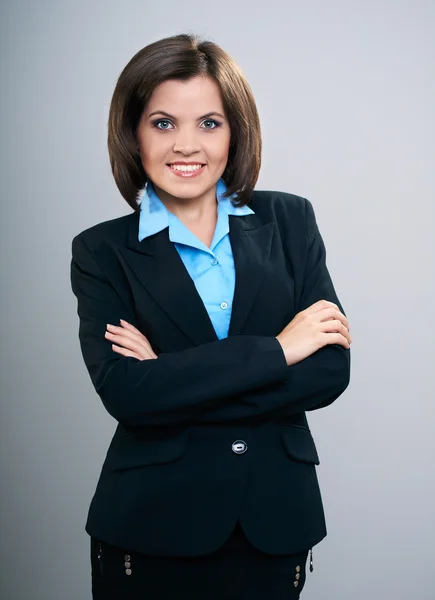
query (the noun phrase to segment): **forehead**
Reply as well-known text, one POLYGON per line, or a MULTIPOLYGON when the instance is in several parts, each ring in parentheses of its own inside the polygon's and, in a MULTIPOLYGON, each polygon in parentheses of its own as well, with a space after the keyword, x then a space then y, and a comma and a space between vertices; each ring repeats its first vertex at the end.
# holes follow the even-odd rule
POLYGON ((220 90, 218 85, 215 80, 209 77, 198 77, 187 80, 169 80, 162 83, 155 88, 149 101, 147 108, 148 113, 158 110, 164 111, 174 115, 184 114, 189 115, 205 114, 212 111, 224 112, 220 90))

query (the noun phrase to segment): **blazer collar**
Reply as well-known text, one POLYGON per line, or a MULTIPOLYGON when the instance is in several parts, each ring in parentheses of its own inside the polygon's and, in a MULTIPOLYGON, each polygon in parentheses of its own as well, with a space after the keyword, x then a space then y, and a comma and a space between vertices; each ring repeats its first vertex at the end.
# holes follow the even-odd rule
MULTIPOLYGON (((127 247, 121 247, 120 250, 139 281, 172 320, 188 337, 196 345, 217 341, 217 337, 207 312, 191 278, 169 236, 169 227, 139 241, 138 236, 138 227, 139 215, 135 212, 129 226, 127 247)), ((269 259, 275 226, 273 222, 263 224, 253 212, 245 216, 229 215, 229 234, 235 262, 236 278, 235 292, 229 330, 229 335, 239 335, 252 307, 264 277, 264 269, 269 259)))

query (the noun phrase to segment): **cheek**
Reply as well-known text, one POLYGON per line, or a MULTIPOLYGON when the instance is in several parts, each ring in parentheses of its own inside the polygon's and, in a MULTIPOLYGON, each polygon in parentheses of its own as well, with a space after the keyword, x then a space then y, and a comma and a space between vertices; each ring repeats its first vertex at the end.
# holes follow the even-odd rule
POLYGON ((214 149, 214 155, 217 160, 226 162, 228 158, 230 142, 230 135, 224 135, 214 149))
POLYGON ((146 171, 158 167, 160 163, 164 162, 164 158, 167 151, 164 145, 155 140, 143 139, 141 142, 141 157, 142 163, 146 171))

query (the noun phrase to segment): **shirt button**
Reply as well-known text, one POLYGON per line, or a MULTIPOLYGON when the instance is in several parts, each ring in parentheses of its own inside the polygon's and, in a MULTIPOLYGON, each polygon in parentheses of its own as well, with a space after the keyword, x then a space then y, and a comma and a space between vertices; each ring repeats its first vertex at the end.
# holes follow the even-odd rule
POLYGON ((237 454, 241 454, 245 453, 247 449, 247 445, 245 441, 241 440, 236 440, 232 445, 232 451, 237 454))
POLYGON ((220 308, 223 310, 226 310, 228 307, 228 303, 224 301, 220 304, 220 308))
POLYGON ((212 259, 211 261, 211 265, 215 266, 216 265, 218 264, 218 260, 216 259, 212 259))

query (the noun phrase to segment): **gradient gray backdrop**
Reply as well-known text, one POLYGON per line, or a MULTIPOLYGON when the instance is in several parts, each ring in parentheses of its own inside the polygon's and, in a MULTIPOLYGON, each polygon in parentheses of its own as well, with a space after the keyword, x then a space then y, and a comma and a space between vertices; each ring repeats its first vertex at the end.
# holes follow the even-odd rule
POLYGON ((69 0, 1 2, 1 178, 1 525, 1 600, 86 600, 90 598, 89 540, 83 529, 87 510, 114 426, 93 389, 80 354, 76 305, 69 283, 70 239, 84 228, 131 211, 112 182, 106 147, 108 107, 118 74, 137 50, 158 38, 189 30, 210 37, 233 55, 247 75, 257 99, 264 138, 263 166, 257 189, 282 189, 311 199, 327 246, 330 271, 352 326, 352 385, 333 406, 309 416, 321 459, 319 472, 330 534, 314 551, 315 569, 308 577, 303 600, 429 600, 435 597, 433 553, 435 531, 434 432, 434 297, 435 87, 435 4, 433 0, 335 1, 201 1, 69 0))

